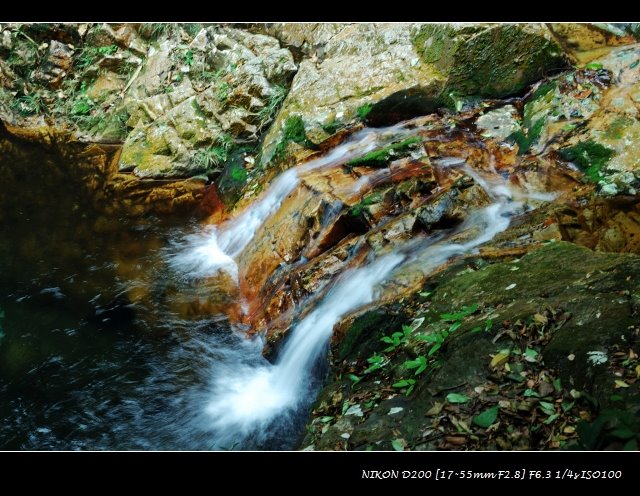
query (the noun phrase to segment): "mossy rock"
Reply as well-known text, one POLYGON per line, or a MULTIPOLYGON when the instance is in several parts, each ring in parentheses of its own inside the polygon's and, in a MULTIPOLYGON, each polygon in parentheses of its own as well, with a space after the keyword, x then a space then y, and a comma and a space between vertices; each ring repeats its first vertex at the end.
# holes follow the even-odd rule
POLYGON ((413 37, 414 46, 425 62, 434 64, 437 70, 448 77, 446 94, 453 92, 469 95, 481 95, 487 97, 501 97, 515 94, 521 91, 530 83, 542 77, 550 71, 559 69, 567 65, 563 52, 542 25, 516 25, 493 24, 469 25, 443 24, 436 25, 428 24, 419 29, 413 37))

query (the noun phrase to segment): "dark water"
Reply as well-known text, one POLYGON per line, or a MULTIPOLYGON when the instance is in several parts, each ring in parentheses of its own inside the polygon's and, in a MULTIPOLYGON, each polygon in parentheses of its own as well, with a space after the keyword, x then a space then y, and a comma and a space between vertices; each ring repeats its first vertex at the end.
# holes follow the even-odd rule
POLYGON ((215 446, 215 433, 210 430, 205 410, 217 363, 260 360, 260 342, 249 342, 231 331, 226 321, 214 316, 206 320, 185 320, 172 311, 172 298, 188 299, 190 288, 177 283, 165 264, 167 246, 196 226, 183 218, 180 223, 188 227, 162 225, 156 218, 136 223, 120 220, 106 230, 104 220, 71 191, 61 191, 52 198, 47 208, 17 201, 4 209, 0 225, 0 416, 0 449, 209 449, 215 446), (131 303, 130 295, 141 289, 147 291, 144 303, 131 303))

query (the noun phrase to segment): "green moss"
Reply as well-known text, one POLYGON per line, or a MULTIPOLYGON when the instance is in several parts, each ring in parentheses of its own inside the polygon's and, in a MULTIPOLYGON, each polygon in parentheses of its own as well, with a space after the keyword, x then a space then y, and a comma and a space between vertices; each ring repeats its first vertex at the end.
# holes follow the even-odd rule
POLYGON ((613 150, 591 140, 576 144, 571 147, 564 148, 558 151, 560 155, 565 161, 570 161, 578 165, 584 172, 587 179, 592 182, 598 182, 601 177, 601 170, 615 154, 613 150))
POLYGON ((365 103, 357 108, 356 110, 356 114, 358 118, 364 121, 365 121, 367 117, 370 113, 374 106, 370 103, 365 103))
POLYGON ((327 124, 325 124, 321 126, 322 128, 327 134, 332 135, 334 134, 341 129, 343 129, 346 125, 342 122, 337 120, 333 120, 327 124))
POLYGON ((545 70, 564 66, 562 52, 557 45, 540 34, 527 30, 517 25, 472 26, 457 27, 446 25, 426 25, 420 28, 412 38, 412 42, 424 61, 434 65, 436 69, 448 76, 448 87, 445 92, 457 91, 465 95, 477 94, 488 97, 501 97, 517 93, 525 88, 528 84, 544 75, 545 70))
POLYGON ((413 148, 416 144, 421 143, 421 139, 414 136, 403 141, 389 145, 379 150, 374 151, 367 154, 362 157, 351 160, 346 164, 347 167, 362 166, 380 167, 386 165, 391 158, 396 158, 413 148))
POLYGON ((313 143, 308 139, 302 118, 302 117, 298 115, 288 116, 283 129, 282 137, 275 149, 274 157, 278 160, 284 159, 287 147, 292 142, 297 143, 309 148, 314 148, 313 143))
POLYGON ((231 170, 231 178, 236 182, 242 183, 246 182, 248 175, 247 171, 242 167, 238 166, 237 166, 231 170))
POLYGON ((626 128, 630 126, 634 122, 631 118, 624 116, 619 116, 614 119, 606 128, 605 137, 611 139, 621 139, 624 135, 626 128))
POLYGON ((537 142, 539 138, 545 123, 545 118, 540 118, 532 125, 530 129, 524 126, 519 130, 507 137, 508 140, 517 144, 518 146, 518 155, 523 155, 527 153, 532 145, 537 142))
POLYGON ((362 201, 352 207, 349 212, 351 216, 357 217, 361 215, 366 209, 370 205, 380 202, 382 199, 380 193, 373 193, 363 197, 362 201))

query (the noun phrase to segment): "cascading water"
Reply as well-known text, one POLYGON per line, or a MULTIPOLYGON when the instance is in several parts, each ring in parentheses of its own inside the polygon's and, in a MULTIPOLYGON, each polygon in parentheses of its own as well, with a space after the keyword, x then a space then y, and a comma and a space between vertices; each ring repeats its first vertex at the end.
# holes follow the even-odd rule
MULTIPOLYGON (((206 411, 215 440, 214 447, 238 446, 244 448, 269 445, 269 440, 304 416, 320 385, 314 380, 313 369, 325 352, 335 324, 349 314, 376 300, 380 287, 398 268, 411 261, 419 260, 424 272, 428 273, 453 257, 470 252, 508 228, 512 216, 523 211, 523 199, 549 200, 554 196, 523 191, 509 183, 498 174, 480 174, 458 159, 445 160, 439 165, 461 168, 483 188, 493 200, 492 204, 470 215, 464 223, 444 238, 435 236, 410 242, 391 253, 375 258, 370 252, 368 265, 346 271, 335 279, 321 302, 292 329, 276 360, 272 364, 260 356, 250 363, 226 364, 223 372, 218 364, 213 365, 211 389, 206 411), (447 240, 461 233, 467 233, 465 242, 455 243, 447 240)), ((278 209, 284 199, 297 185, 300 177, 309 171, 339 165, 354 156, 371 150, 382 137, 387 137, 398 131, 397 127, 381 132, 362 131, 351 140, 326 156, 284 173, 274 183, 265 196, 241 215, 195 242, 195 246, 178 256, 174 268, 190 267, 192 276, 206 274, 231 265, 234 257, 238 256, 251 240, 262 223, 278 209)))
POLYGON ((364 129, 356 133, 347 141, 323 156, 286 171, 278 176, 265 194, 236 217, 218 226, 211 227, 203 233, 193 235, 185 239, 186 248, 177 253, 170 261, 172 268, 184 277, 196 279, 213 275, 219 271, 224 271, 237 280, 238 270, 235 260, 252 240, 260 226, 277 211, 287 196, 292 193, 304 176, 315 171, 339 166, 353 159, 361 156, 387 143, 401 138, 416 131, 407 129, 402 123, 388 128, 372 129, 364 129))

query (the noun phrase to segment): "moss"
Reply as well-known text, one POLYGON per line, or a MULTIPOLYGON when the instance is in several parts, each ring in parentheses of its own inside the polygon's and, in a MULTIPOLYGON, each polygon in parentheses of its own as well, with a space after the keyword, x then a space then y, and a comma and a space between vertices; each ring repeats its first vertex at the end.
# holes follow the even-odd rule
POLYGON ((598 182, 601 178, 601 170, 615 154, 613 150, 591 140, 590 140, 559 150, 559 154, 564 160, 573 162, 579 166, 584 172, 587 179, 592 182, 598 182))
POLYGON ((631 118, 624 116, 619 116, 614 119, 606 128, 605 137, 611 139, 621 139, 624 135, 625 129, 635 122, 631 118))
POLYGON ((344 123, 338 120, 332 120, 332 121, 328 123, 321 126, 322 128, 327 134, 332 135, 334 134, 341 129, 345 127, 344 123))
POLYGON ((403 141, 389 145, 379 150, 374 151, 367 154, 362 157, 350 160, 346 165, 347 167, 362 166, 380 167, 386 165, 392 157, 395 158, 401 156, 413 148, 416 144, 421 143, 421 139, 418 137, 412 137, 403 141))
POLYGON ((560 48, 540 34, 516 25, 474 26, 455 27, 448 25, 425 25, 412 38, 414 46, 425 62, 435 65, 436 69, 449 77, 447 94, 451 91, 457 91, 465 95, 478 94, 489 97, 500 97, 515 94, 524 89, 528 84, 544 75, 544 71, 565 65, 560 48))
POLYGON ((283 129, 282 137, 275 149, 274 157, 278 160, 283 160, 286 154, 287 145, 292 142, 297 143, 309 148, 313 148, 315 147, 312 142, 308 139, 302 118, 302 117, 298 115, 288 116, 283 129))
POLYGON ((356 108, 356 113, 357 117, 363 121, 366 121, 367 117, 370 113, 374 106, 370 103, 366 103, 356 108))
POLYGON ((511 134, 507 139, 517 144, 518 146, 518 155, 523 155, 527 153, 532 145, 537 142, 539 138, 545 123, 545 119, 540 117, 529 129, 523 125, 523 128, 511 134))
POLYGON ((363 198, 362 201, 355 205, 350 209, 350 215, 356 217, 360 216, 365 209, 370 205, 380 202, 382 199, 380 193, 372 193, 363 198))

